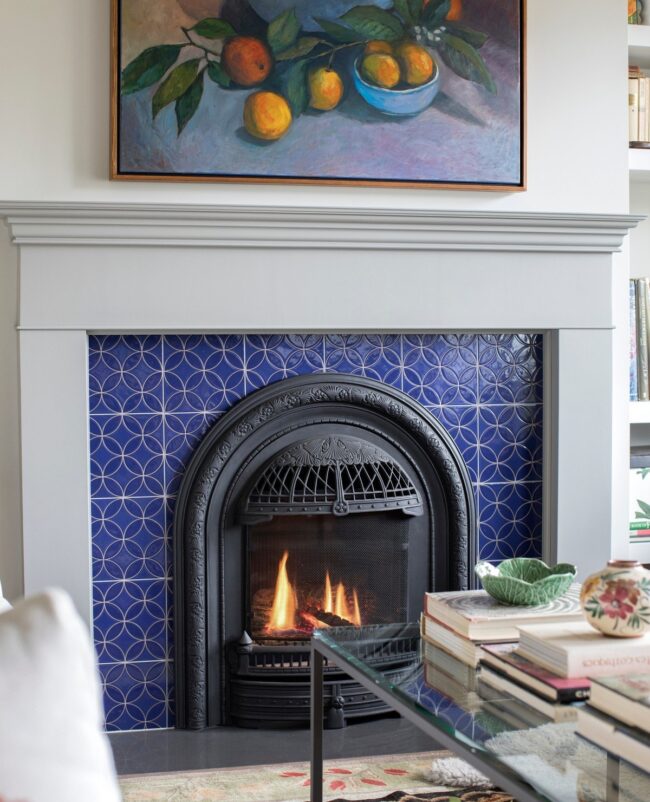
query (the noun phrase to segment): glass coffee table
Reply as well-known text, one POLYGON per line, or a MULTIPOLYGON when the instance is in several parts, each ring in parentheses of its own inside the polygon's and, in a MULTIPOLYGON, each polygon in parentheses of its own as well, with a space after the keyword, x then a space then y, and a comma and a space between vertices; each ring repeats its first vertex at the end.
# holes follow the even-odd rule
POLYGON ((323 682, 329 666, 336 665, 433 739, 432 751, 438 748, 448 749, 486 776, 497 786, 520 802, 646 802, 650 799, 650 776, 583 740, 575 732, 575 722, 555 723, 522 702, 500 691, 493 690, 480 679, 480 673, 421 641, 418 623, 365 627, 342 627, 317 630, 312 637, 311 670, 311 802, 323 802, 323 682), (394 670, 405 651, 410 651, 410 658, 399 672, 394 670))

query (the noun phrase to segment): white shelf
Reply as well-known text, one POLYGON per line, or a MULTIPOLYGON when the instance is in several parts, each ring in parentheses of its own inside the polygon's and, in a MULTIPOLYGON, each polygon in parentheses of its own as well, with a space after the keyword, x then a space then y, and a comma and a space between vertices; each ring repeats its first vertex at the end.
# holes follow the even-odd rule
POLYGON ((638 148, 629 148, 629 170, 630 180, 636 183, 645 182, 650 182, 650 149, 638 148))
POLYGON ((628 25, 628 63, 634 65, 644 68, 650 68, 650 25, 628 25))
POLYGON ((630 402, 629 409, 629 419, 631 424, 650 424, 650 401, 648 402, 630 402))

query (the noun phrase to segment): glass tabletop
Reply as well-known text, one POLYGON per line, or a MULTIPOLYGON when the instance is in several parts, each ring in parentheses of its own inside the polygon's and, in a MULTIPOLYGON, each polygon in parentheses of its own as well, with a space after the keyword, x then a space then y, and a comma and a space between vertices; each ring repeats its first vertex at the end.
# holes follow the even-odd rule
POLYGON ((608 758, 607 753, 576 734, 577 709, 584 703, 556 706, 555 720, 516 698, 492 687, 481 679, 481 671, 466 665, 447 653, 421 639, 419 623, 320 629, 314 633, 315 646, 322 644, 332 651, 340 668, 353 667, 369 681, 367 685, 380 688, 409 712, 409 718, 429 734, 444 733, 478 757, 487 773, 491 767, 529 785, 540 802, 648 802, 650 798, 650 776, 629 764, 608 758), (618 795, 612 791, 612 781, 618 786, 618 795))

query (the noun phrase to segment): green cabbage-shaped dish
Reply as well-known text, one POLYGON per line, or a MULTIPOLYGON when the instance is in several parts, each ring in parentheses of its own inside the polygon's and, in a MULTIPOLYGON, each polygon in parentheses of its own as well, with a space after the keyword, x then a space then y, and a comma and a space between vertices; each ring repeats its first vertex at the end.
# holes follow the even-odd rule
POLYGON ((488 594, 503 604, 522 606, 531 606, 549 603, 566 592, 576 577, 577 570, 574 565, 563 563, 550 567, 540 560, 531 558, 516 558, 506 560, 497 565, 482 561, 476 564, 475 572, 488 594))

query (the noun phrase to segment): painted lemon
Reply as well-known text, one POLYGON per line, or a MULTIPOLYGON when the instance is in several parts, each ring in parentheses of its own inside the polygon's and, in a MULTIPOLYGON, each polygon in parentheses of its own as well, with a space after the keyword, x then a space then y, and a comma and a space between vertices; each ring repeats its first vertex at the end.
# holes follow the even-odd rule
POLYGON ((396 59, 391 55, 380 53, 376 53, 364 57, 361 66, 361 71, 364 78, 380 87, 390 89, 397 85, 400 80, 400 67, 396 59))
POLYGON ((390 42, 382 40, 371 40, 366 45, 364 49, 364 55, 368 55, 380 53, 391 55, 393 54, 393 48, 390 42))
POLYGON ((292 122, 292 115, 290 107, 285 98, 275 92, 261 91, 250 94, 245 103, 243 117, 244 125, 249 134, 259 139, 273 141, 281 138, 288 130, 292 122))
POLYGON ((418 86, 427 82, 432 78, 435 67, 435 63, 433 58, 425 48, 413 42, 407 42, 399 45, 396 49, 396 56, 401 67, 401 73, 404 80, 411 86, 418 86))
POLYGON ((326 67, 319 67, 311 72, 309 76, 310 106, 315 109, 325 111, 333 109, 338 105, 342 98, 344 89, 343 82, 339 74, 333 69, 326 67))

